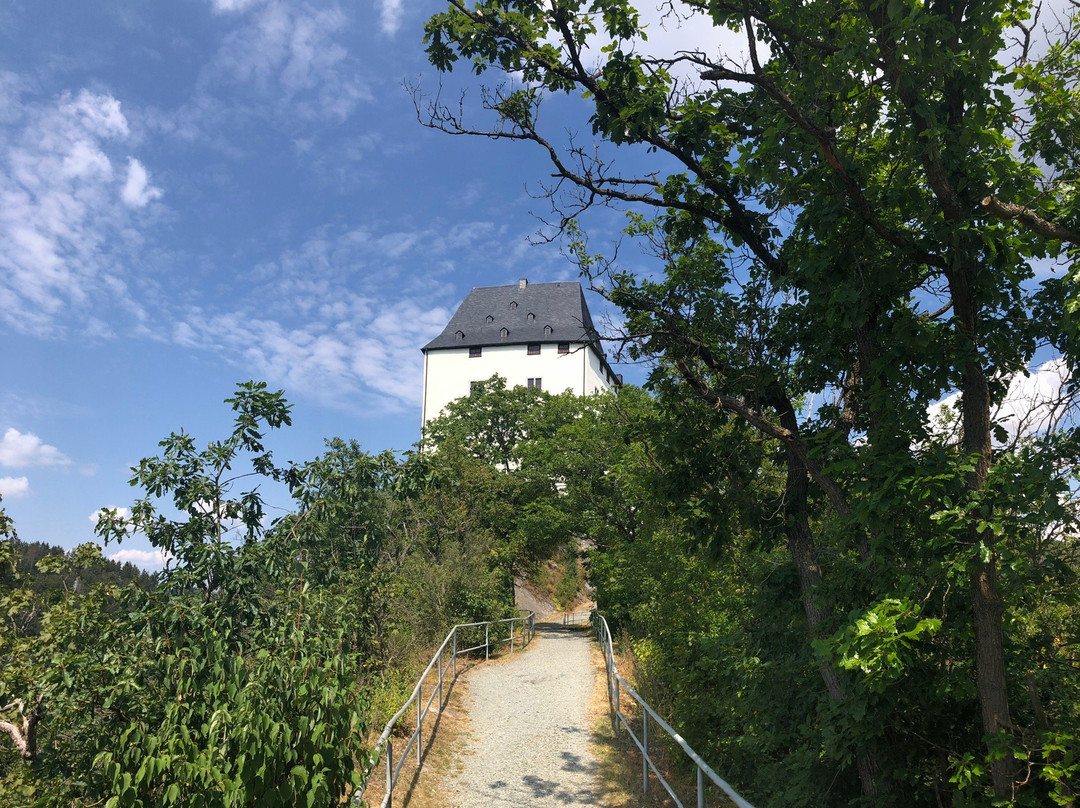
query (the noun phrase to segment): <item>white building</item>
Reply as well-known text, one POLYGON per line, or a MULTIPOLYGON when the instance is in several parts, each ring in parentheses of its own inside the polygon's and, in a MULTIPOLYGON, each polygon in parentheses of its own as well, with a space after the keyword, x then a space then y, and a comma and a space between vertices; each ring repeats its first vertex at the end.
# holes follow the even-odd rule
POLYGON ((509 388, 517 385, 540 388, 555 393, 570 390, 581 396, 606 390, 622 381, 612 370, 602 350, 579 282, 532 283, 522 279, 517 285, 473 288, 441 334, 421 349, 424 354, 423 424, 438 416, 449 402, 469 394, 472 383, 483 381, 496 374, 505 378, 509 388))

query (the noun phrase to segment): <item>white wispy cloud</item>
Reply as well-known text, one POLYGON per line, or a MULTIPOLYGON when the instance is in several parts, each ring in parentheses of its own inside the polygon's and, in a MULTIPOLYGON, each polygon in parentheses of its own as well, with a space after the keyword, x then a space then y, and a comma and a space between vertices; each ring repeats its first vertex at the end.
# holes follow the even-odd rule
POLYGON ((215 12, 224 14, 227 13, 236 13, 245 11, 263 1, 261 0, 211 0, 211 6, 215 12))
POLYGON ((203 318, 195 314, 178 328, 177 342, 215 349, 256 376, 301 391, 325 403, 357 410, 395 411, 419 401, 422 376, 422 357, 417 347, 438 333, 450 316, 448 309, 438 306, 426 308, 409 301, 369 300, 341 290, 339 301, 320 307, 331 318, 292 325, 274 320, 256 318, 244 313, 232 313, 203 318))
POLYGON ((90 133, 102 138, 115 137, 126 137, 130 132, 128 122, 121 110, 120 102, 110 95, 95 94, 84 89, 73 99, 66 97, 60 103, 60 111, 68 117, 79 120, 83 128, 90 133))
POLYGON ((133 211, 160 196, 160 190, 150 186, 146 169, 132 157, 127 172, 116 172, 111 152, 130 138, 131 130, 117 98, 85 89, 50 101, 26 100, 27 93, 14 91, 9 73, 5 98, 16 106, 7 109, 8 126, 0 128, 0 318, 18 331, 43 336, 58 336, 73 328, 92 336, 110 336, 112 329, 101 313, 120 305, 128 319, 146 316, 129 294, 122 257, 140 239, 133 211))
POLYGON ((138 208, 145 207, 148 203, 161 197, 163 193, 161 189, 151 186, 149 180, 149 176, 144 166, 136 158, 128 157, 128 164, 127 177, 121 192, 121 197, 124 203, 131 207, 138 208))
POLYGON ((0 477, 0 495, 5 499, 12 499, 21 498, 29 495, 30 491, 29 481, 27 477, 24 476, 20 477, 0 477))
POLYGON ((378 0, 380 27, 383 33, 392 36, 400 29, 404 10, 404 5, 403 0, 378 0))
POLYGON ((397 229, 381 232, 374 225, 348 229, 320 228, 298 247, 253 268, 245 279, 248 293, 242 303, 222 310, 193 308, 173 326, 172 341, 186 347, 210 350, 254 375, 330 405, 355 412, 378 413, 418 406, 422 390, 422 345, 438 334, 448 321, 462 292, 450 281, 458 267, 482 262, 515 278, 548 260, 558 260, 552 253, 533 251, 531 257, 518 249, 524 234, 507 233, 504 225, 475 220, 454 225, 436 221, 416 230, 397 229), (420 276, 409 270, 420 261, 428 270, 420 276))
POLYGON ((14 428, 8 428, 0 441, 0 466, 14 467, 51 466, 68 466, 72 461, 56 447, 45 443, 36 435, 29 433, 23 433, 14 428))
MULTIPOLYGON (((131 510, 127 507, 115 507, 107 509, 114 512, 119 518, 128 519, 131 515, 131 510)), ((96 526, 106 509, 98 509, 88 516, 89 521, 96 526)))
MULTIPOLYGON (((1033 436, 1051 431, 1077 418, 1077 402, 1074 394, 1069 388, 1070 372, 1064 360, 1057 358, 1043 362, 1026 373, 1017 373, 1010 379, 1006 397, 992 411, 990 420, 1004 429, 1010 444, 1017 439, 1033 436)), ((959 393, 953 393, 930 407, 928 411, 931 433, 937 440, 955 440, 959 433, 961 397, 959 393)), ((995 445, 1000 446, 1000 442, 995 439, 995 445)))
MULTIPOLYGON (((699 52, 714 60, 741 68, 749 63, 749 45, 746 30, 734 30, 713 24, 707 13, 686 7, 676 10, 674 6, 660 3, 643 3, 638 5, 642 21, 646 27, 647 41, 635 43, 639 52, 671 55, 682 52, 699 52)), ((700 67, 678 65, 674 67, 674 75, 697 80, 700 67)), ((759 58, 763 63, 769 56, 768 44, 758 41, 756 45, 759 58)))
MULTIPOLYGON (((372 93, 360 74, 359 63, 339 41, 350 19, 338 6, 320 8, 277 0, 269 0, 241 19, 237 28, 225 37, 215 59, 203 76, 205 86, 238 85, 252 102, 268 104, 281 121, 342 121, 350 115, 359 103, 372 99, 372 93)), ((234 3, 224 10, 233 10, 234 3)), ((245 9, 253 4, 242 4, 245 9)))
POLYGON ((1006 398, 994 413, 994 420, 1003 425, 1011 436, 1038 434, 1055 428, 1065 419, 1072 415, 1073 402, 1067 386, 1071 374, 1063 359, 1053 359, 1042 364, 1030 374, 1016 374, 1011 380, 1006 398))
POLYGON ((142 550, 125 548, 106 556, 111 560, 121 564, 129 562, 145 570, 151 571, 162 569, 173 557, 159 549, 149 550, 142 550))
MULTIPOLYGON (((637 37, 619 44, 624 51, 666 58, 670 58, 679 53, 699 53, 712 61, 741 70, 749 63, 749 40, 744 30, 733 30, 727 27, 714 25, 707 12, 685 6, 679 7, 669 3, 639 3, 636 7, 646 38, 637 37)), ((586 39, 581 53, 587 63, 603 59, 603 50, 614 42, 601 30, 586 39)), ((703 68, 689 63, 677 63, 668 69, 672 76, 683 82, 700 83, 699 75, 703 68)), ((400 23, 401 0, 380 0, 380 10, 384 3, 398 6, 393 11, 395 23, 400 23)), ((769 57, 768 44, 757 40, 758 57, 763 62, 769 57)), ((547 42, 560 48, 561 40, 553 34, 547 42)), ((520 74, 513 75, 520 80, 520 74)))

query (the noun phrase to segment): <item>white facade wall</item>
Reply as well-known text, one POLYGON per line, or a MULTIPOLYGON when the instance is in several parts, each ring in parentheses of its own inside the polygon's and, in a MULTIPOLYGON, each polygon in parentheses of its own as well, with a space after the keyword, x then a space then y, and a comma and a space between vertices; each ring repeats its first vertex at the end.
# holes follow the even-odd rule
POLYGON ((526 344, 484 346, 480 357, 469 357, 469 347, 428 350, 425 354, 423 405, 423 424, 438 416, 448 403, 469 394, 471 383, 488 379, 496 374, 506 379, 507 387, 527 386, 529 378, 540 379, 542 389, 552 393, 559 393, 569 390, 580 396, 608 390, 612 385, 595 351, 582 343, 570 343, 570 353, 560 354, 556 343, 542 343, 540 355, 528 355, 526 344))
POLYGON ((615 382, 614 378, 608 375, 604 368, 604 364, 594 351, 587 351, 589 363, 589 368, 584 389, 582 394, 592 394, 607 390, 614 386, 615 382))

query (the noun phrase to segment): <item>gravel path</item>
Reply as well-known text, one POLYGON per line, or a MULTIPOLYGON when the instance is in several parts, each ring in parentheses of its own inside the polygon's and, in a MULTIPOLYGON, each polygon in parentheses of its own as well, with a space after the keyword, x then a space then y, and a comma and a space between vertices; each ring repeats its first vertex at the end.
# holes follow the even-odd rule
POLYGON ((490 806, 600 806, 594 775, 597 765, 590 751, 591 724, 588 714, 596 676, 587 633, 552 624, 537 624, 537 637, 527 650, 492 664, 481 665, 468 673, 468 697, 465 708, 470 720, 468 746, 461 770, 453 778, 450 804, 463 808, 486 808, 490 806))

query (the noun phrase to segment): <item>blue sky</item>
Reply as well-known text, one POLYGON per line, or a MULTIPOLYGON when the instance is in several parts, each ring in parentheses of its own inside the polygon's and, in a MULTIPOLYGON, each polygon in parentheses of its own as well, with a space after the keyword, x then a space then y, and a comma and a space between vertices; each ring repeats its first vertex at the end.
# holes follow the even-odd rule
MULTIPOLYGON (((551 172, 540 153, 522 147, 443 135, 420 127, 403 82, 420 78, 431 87, 438 79, 423 57, 421 26, 439 2, 344 4, 287 0, 96 0, 92 3, 39 0, 5 4, 0 12, 0 394, 0 492, 22 538, 70 546, 92 539, 92 514, 100 508, 129 506, 137 492, 128 486, 129 468, 173 430, 185 429, 201 443, 225 436, 231 419, 223 400, 240 380, 259 379, 284 390, 294 406, 294 426, 272 439, 279 461, 316 457, 326 437, 356 438, 367 450, 406 449, 419 437, 422 344, 437 334, 472 286, 577 278, 557 245, 529 246, 546 203, 527 192, 551 172)), ((133 536, 121 557, 145 561, 149 545, 133 536)))
MULTIPOLYGON (((92 539, 93 514, 102 507, 127 507, 138 493, 127 485, 131 468, 172 431, 185 429, 200 443, 225 436, 232 419, 223 401, 241 380, 265 380, 292 401, 294 425, 271 439, 278 461, 303 461, 319 455, 328 437, 355 439, 367 450, 407 449, 419 438, 422 345, 436 335, 472 286, 577 279, 558 244, 529 246, 549 203, 532 197, 551 170, 543 153, 522 145, 453 137, 420 127, 405 82, 436 88, 440 80, 422 54, 422 22, 444 7, 440 0, 383 0, 356 4, 314 0, 20 0, 0 5, 0 491, 22 538, 70 546, 92 539)), ((645 3, 650 46, 661 53, 692 47, 738 55, 742 35, 676 19, 662 24, 654 3, 645 3)), ((590 131, 580 103, 560 102, 546 107, 544 121, 557 142, 568 128, 586 145, 590 131)), ((603 211, 586 222, 598 251, 617 236, 622 217, 603 211)), ((448 79, 444 97, 454 98, 462 87, 477 97, 478 80, 461 70, 448 79)), ((121 557, 149 564, 150 547, 137 535, 124 543, 121 557)), ((623 148, 617 154, 623 173, 634 173, 637 155, 623 148)), ((603 322, 604 305, 590 295, 594 317, 603 322)), ((630 381, 641 381, 640 370, 620 367, 630 381)))

